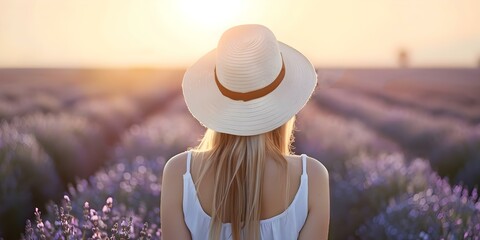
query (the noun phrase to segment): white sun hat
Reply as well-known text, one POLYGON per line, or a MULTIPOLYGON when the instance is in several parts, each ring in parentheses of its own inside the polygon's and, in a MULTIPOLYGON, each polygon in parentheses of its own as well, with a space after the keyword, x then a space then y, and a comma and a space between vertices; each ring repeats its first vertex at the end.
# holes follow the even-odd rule
POLYGON ((256 24, 234 26, 224 32, 219 41, 217 47, 206 54, 185 71, 182 86, 185 101, 190 112, 202 125, 215 131, 234 135, 245 136, 258 135, 278 128, 289 120, 302 109, 312 94, 317 84, 317 75, 314 67, 305 56, 293 48, 277 40, 272 31, 264 26, 256 24))

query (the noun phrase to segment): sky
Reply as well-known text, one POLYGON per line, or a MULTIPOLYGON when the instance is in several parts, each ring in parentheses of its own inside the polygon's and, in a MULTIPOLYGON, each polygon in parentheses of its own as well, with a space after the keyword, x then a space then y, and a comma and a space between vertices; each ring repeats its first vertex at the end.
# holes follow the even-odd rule
POLYGON ((297 49, 310 59, 318 67, 387 67, 396 66, 398 49, 406 49, 412 66, 427 67, 475 67, 480 64, 480 0, 334 0, 330 1, 316 0, 0 0, 0 67, 188 67, 210 49, 215 48, 222 33, 233 25, 254 23, 265 25, 273 31, 277 39, 297 49))

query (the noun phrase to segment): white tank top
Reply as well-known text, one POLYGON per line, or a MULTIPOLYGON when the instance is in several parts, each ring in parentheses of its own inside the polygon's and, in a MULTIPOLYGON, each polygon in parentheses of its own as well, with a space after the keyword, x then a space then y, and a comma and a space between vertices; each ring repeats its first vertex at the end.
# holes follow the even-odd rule
MULTIPOLYGON (((302 170, 301 181, 297 192, 291 204, 281 213, 268 219, 260 220, 260 235, 262 240, 290 240, 297 239, 300 231, 305 223, 308 213, 308 178, 306 170, 306 155, 302 153, 302 170)), ((191 234, 193 240, 208 240, 211 217, 205 212, 201 206, 190 172, 191 151, 188 151, 186 172, 183 176, 184 185, 183 186, 183 209, 185 222, 191 234)), ((232 239, 231 223, 223 223, 220 238, 222 240, 232 239)))

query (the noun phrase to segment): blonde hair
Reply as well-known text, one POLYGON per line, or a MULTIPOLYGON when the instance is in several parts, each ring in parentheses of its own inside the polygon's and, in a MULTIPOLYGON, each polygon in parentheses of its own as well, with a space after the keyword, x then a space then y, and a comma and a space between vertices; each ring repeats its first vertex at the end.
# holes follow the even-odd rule
POLYGON ((287 161, 284 156, 292 153, 293 135, 295 116, 286 123, 278 128, 263 134, 251 136, 239 136, 218 132, 208 129, 199 145, 194 149, 193 154, 205 153, 206 162, 201 166, 198 180, 195 184, 197 188, 208 170, 213 167, 214 177, 214 195, 212 206, 209 240, 215 240, 219 239, 223 220, 228 213, 231 222, 233 240, 246 239, 259 240, 262 187, 262 182, 266 156, 270 156, 284 168, 287 177, 285 182, 286 188, 285 209, 288 205, 289 177, 287 161))

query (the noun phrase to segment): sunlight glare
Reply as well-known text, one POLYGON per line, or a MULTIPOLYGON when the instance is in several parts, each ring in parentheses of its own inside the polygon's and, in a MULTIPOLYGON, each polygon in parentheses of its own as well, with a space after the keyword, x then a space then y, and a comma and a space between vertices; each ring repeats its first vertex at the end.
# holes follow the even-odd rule
POLYGON ((194 23, 206 28, 220 28, 228 25, 232 23, 240 15, 242 8, 241 0, 201 0, 203 1, 195 0, 178 0, 178 6, 180 11, 183 19, 187 20, 192 23, 194 23))

